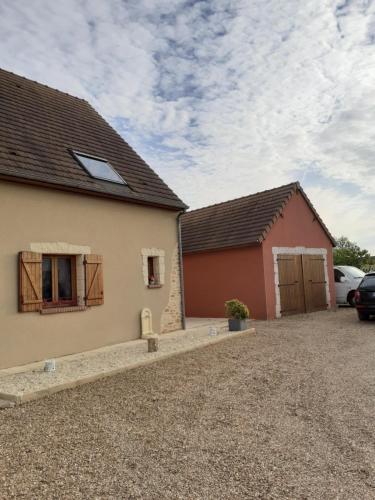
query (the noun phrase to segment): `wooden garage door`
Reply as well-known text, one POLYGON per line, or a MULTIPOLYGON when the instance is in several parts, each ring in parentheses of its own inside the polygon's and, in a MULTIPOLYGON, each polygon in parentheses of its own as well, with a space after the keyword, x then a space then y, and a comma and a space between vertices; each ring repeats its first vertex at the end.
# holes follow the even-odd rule
POLYGON ((278 255, 278 260, 281 315, 285 315, 322 310, 327 309, 326 290, 326 285, 324 269, 324 258, 320 255, 278 255))
POLYGON ((281 309, 281 313, 283 316, 291 314, 295 314, 305 312, 304 289, 302 265, 301 255, 278 255, 279 285, 281 309))
POLYGON ((320 255, 302 255, 303 269, 306 312, 311 312, 325 309, 327 308, 326 289, 326 283, 324 269, 324 258, 320 255))

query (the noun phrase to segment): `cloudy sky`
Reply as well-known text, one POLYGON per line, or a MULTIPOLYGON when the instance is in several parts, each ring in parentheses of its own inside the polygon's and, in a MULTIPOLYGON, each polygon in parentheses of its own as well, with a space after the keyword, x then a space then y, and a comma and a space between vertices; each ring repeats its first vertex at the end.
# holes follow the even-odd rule
POLYGON ((375 29, 375 0, 119 0, 0 0, 0 67, 87 99, 103 115, 167 182, 187 204, 194 208, 299 180, 333 234, 346 235, 375 254, 375 29))

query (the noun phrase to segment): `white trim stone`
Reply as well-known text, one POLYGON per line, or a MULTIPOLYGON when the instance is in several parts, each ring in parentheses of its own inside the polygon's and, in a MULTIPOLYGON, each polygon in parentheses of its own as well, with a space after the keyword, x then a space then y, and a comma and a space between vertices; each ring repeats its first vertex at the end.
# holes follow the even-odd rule
POLYGON ((148 257, 158 257, 158 263, 159 285, 165 285, 165 252, 164 250, 152 247, 152 248, 141 248, 142 264, 142 269, 144 282, 145 286, 149 286, 148 277, 148 257))
POLYGON ((324 258, 324 268, 326 287, 326 295, 328 307, 329 309, 331 306, 331 300, 329 286, 328 270, 327 261, 327 248, 317 248, 295 247, 272 247, 273 260, 274 264, 274 279, 275 283, 276 305, 276 317, 279 318, 281 317, 281 304, 280 300, 279 279, 279 275, 277 257, 279 255, 285 254, 300 255, 308 254, 313 255, 322 255, 324 258))
POLYGON ((81 254, 76 256, 76 269, 77 291, 77 306, 85 306, 85 294, 86 296, 85 281, 84 254, 81 254))
POLYGON ((165 333, 177 330, 182 328, 182 319, 181 296, 180 269, 179 248, 177 243, 171 257, 171 264, 170 273, 168 274, 169 286, 169 295, 168 302, 162 313, 160 327, 160 332, 165 333))
POLYGON ((76 245, 64 242, 38 242, 34 243, 30 243, 30 250, 37 253, 56 254, 78 255, 83 254, 91 254, 91 248, 88 246, 76 245))
POLYGON ((141 338, 144 339, 154 335, 152 324, 152 313, 150 309, 148 308, 143 308, 141 312, 141 338))

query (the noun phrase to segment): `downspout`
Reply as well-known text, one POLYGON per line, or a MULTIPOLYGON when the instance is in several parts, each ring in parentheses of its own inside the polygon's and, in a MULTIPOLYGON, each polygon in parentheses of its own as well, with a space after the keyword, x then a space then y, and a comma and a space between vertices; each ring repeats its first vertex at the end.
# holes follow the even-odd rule
POLYGON ((182 249, 181 226, 181 216, 185 213, 186 209, 178 214, 177 219, 177 232, 178 244, 179 266, 180 290, 180 297, 181 301, 180 303, 181 311, 182 325, 182 329, 185 330, 186 328, 185 312, 184 289, 183 265, 182 249))

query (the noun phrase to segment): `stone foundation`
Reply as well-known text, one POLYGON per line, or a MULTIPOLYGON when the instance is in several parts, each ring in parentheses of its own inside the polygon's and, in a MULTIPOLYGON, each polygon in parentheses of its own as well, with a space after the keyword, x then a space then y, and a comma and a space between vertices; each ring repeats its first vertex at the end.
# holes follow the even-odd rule
POLYGON ((181 298, 180 279, 180 270, 178 246, 176 244, 172 257, 172 261, 170 277, 170 288, 168 304, 162 313, 161 322, 161 327, 160 329, 161 333, 165 333, 180 329, 182 328, 181 298))

